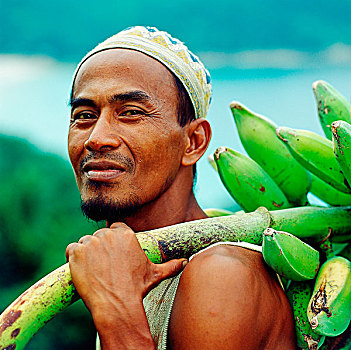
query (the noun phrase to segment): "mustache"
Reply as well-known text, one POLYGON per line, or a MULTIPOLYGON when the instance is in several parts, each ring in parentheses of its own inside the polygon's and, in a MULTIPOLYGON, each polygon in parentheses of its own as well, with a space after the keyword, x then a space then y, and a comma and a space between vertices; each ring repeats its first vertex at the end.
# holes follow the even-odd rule
POLYGON ((88 161, 93 160, 111 160, 124 167, 127 172, 132 172, 134 169, 134 164, 132 160, 128 157, 120 154, 103 154, 96 152, 92 152, 87 155, 87 156, 83 158, 80 164, 80 165, 79 169, 81 173, 84 166, 88 161))

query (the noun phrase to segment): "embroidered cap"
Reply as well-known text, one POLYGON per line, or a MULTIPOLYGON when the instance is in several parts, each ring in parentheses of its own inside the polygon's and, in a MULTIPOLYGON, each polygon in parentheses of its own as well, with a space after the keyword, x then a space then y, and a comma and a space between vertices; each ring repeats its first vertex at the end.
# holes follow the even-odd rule
POLYGON ((211 99, 211 79, 209 73, 197 56, 192 53, 182 42, 174 38, 165 31, 160 31, 154 27, 135 26, 122 31, 109 38, 97 46, 84 57, 77 67, 73 79, 73 86, 77 73, 84 62, 95 53, 116 48, 123 48, 135 50, 143 53, 154 58, 164 65, 175 75, 179 78, 188 93, 194 107, 196 118, 206 117, 209 107, 211 99))

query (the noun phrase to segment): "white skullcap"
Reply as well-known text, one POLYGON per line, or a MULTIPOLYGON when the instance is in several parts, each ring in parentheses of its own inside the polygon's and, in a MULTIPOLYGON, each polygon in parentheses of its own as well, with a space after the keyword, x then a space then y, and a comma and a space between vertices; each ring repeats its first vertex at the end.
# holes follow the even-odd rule
POLYGON ((209 107, 211 99, 211 79, 209 73, 197 56, 194 55, 183 43, 169 35, 167 32, 161 31, 153 27, 135 26, 122 31, 104 41, 87 54, 78 65, 74 75, 72 87, 78 71, 84 62, 95 53, 116 48, 122 48, 135 50, 152 57, 164 65, 176 76, 177 76, 184 86, 194 106, 196 118, 206 117, 209 107))

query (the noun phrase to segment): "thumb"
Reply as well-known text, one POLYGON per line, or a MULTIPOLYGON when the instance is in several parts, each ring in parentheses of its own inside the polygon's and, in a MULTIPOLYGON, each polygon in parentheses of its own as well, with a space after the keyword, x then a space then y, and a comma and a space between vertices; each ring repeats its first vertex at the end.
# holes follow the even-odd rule
POLYGON ((155 264, 154 267, 154 278, 153 285, 156 285, 165 279, 176 275, 187 265, 188 261, 187 259, 174 259, 167 262, 160 264, 155 264))

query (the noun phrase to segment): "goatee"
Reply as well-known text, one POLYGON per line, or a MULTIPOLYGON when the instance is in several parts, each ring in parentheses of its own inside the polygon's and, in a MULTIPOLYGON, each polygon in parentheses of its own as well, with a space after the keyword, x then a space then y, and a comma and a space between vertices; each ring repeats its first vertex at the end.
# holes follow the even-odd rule
POLYGON ((104 220, 110 223, 121 221, 126 218, 134 215, 138 213, 142 206, 139 198, 135 196, 127 200, 122 202, 122 201, 107 199, 100 195, 95 198, 83 201, 81 199, 81 209, 84 215, 88 218, 95 221, 99 221, 104 220))

